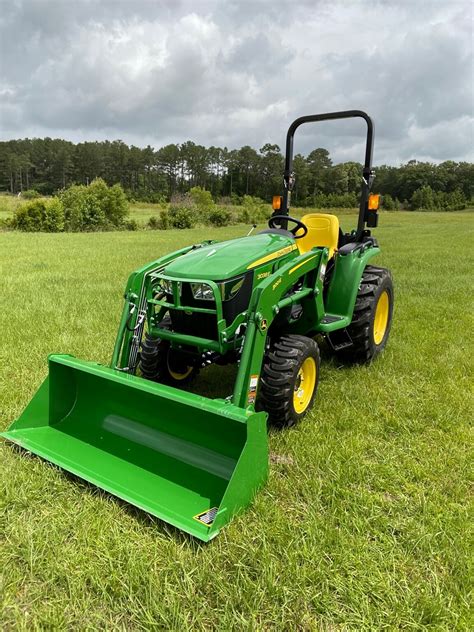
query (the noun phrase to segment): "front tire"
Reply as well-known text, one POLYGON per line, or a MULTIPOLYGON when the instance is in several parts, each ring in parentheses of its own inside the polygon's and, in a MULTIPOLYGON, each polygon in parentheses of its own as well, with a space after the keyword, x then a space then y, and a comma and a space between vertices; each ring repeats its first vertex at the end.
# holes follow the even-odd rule
POLYGON ((265 355, 262 370, 259 397, 259 409, 266 411, 269 416, 269 423, 280 428, 292 426, 301 420, 311 407, 316 394, 319 380, 320 362, 319 348, 313 339, 301 335, 285 335, 273 340, 265 355))
MULTIPOLYGON (((174 353, 170 345, 169 341, 158 338, 151 337, 147 332, 144 337, 141 349, 139 366, 142 378, 178 387, 182 386, 188 383, 197 375, 198 371, 197 367, 187 366, 178 355, 174 353)), ((171 328, 171 324, 169 320, 164 318, 160 326, 167 328, 171 328)))

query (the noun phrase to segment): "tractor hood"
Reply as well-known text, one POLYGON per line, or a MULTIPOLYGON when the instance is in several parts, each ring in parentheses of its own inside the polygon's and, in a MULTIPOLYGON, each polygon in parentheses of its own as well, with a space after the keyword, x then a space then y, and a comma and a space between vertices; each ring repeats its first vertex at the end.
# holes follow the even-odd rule
POLYGON ((162 272, 172 277, 182 278, 207 279, 216 281, 231 278, 246 271, 291 253, 298 254, 297 247, 293 238, 282 235, 265 233, 222 242, 218 242, 194 249, 172 261, 162 272))

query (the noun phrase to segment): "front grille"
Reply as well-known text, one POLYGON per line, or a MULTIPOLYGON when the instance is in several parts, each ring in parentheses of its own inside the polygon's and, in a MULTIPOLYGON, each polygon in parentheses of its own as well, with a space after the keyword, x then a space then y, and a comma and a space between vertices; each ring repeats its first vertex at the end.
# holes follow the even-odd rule
MULTIPOLYGON (((179 333, 186 334, 209 339, 217 340, 217 320, 215 314, 190 313, 188 314, 184 311, 169 309, 173 330, 179 333)), ((211 301, 205 301, 207 302, 211 303, 211 301)))
MULTIPOLYGON (((169 311, 174 332, 215 340, 218 340, 217 318, 216 314, 206 314, 195 312, 188 313, 184 310, 174 310, 170 307, 169 311)), ((245 277, 244 282, 240 290, 233 298, 223 301, 222 305, 223 311, 223 316, 227 326, 231 325, 237 315, 247 309, 252 291, 253 279, 253 271, 248 271, 245 277)), ((214 300, 204 300, 194 298, 190 282, 180 282, 180 301, 182 306, 216 309, 216 304, 214 300)), ((168 294, 167 300, 172 303, 172 296, 168 294)), ((229 279, 230 284, 234 279, 229 279)))

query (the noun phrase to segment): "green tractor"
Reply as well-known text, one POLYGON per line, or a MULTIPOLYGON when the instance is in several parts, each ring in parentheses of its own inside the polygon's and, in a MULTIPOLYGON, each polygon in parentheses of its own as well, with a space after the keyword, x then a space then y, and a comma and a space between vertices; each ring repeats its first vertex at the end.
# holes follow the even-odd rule
POLYGON ((314 403, 320 372, 320 355, 315 336, 323 337, 337 356, 350 362, 370 362, 384 349, 389 335, 393 308, 393 289, 390 271, 368 264, 380 250, 369 229, 377 225, 378 196, 371 195, 373 127, 370 117, 360 110, 301 117, 293 122, 287 133, 283 196, 274 198, 274 211, 264 231, 228 241, 207 241, 180 249, 142 267, 130 275, 125 292, 125 303, 110 366, 79 360, 69 355, 50 355, 48 377, 18 420, 2 436, 206 542, 214 537, 232 516, 249 504, 268 474, 267 423, 286 428, 300 421, 314 403), (302 123, 360 117, 367 123, 367 137, 358 226, 344 235, 334 214, 310 213, 297 220, 289 215, 291 194, 295 181, 292 165, 294 132, 302 123), (205 366, 232 363, 238 366, 233 391, 224 398, 212 399, 183 389, 205 366))

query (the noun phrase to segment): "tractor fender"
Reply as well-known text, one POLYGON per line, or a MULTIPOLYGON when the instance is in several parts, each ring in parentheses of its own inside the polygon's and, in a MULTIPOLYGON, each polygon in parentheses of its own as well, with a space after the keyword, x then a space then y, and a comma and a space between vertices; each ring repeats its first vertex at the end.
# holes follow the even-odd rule
POLYGON ((326 312, 344 317, 351 321, 357 295, 364 270, 370 260, 380 252, 379 247, 372 247, 365 249, 360 249, 344 254, 339 254, 336 256, 335 267, 327 294, 325 304, 326 312))

